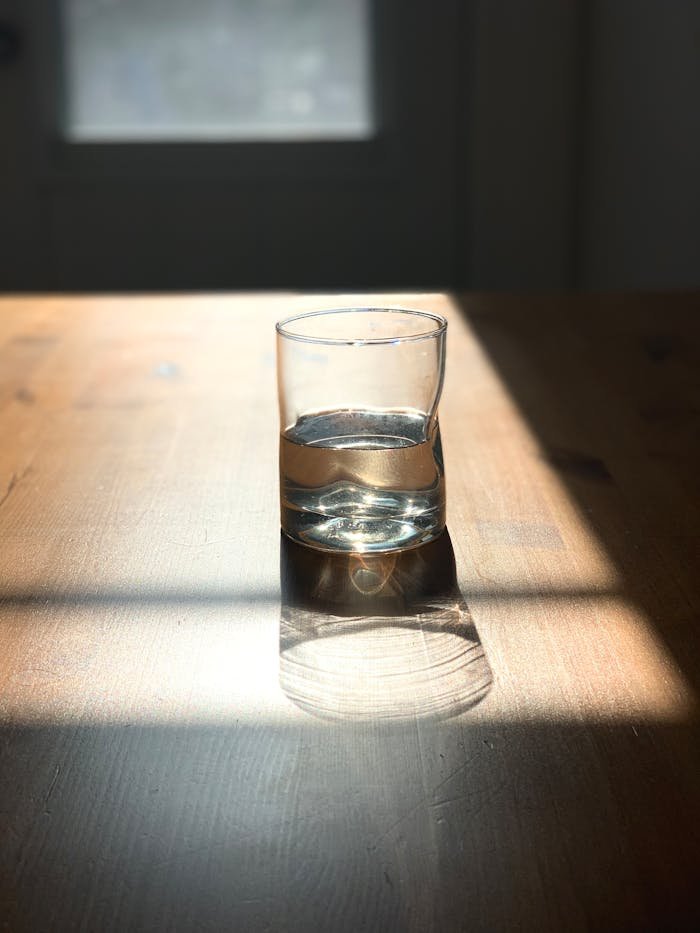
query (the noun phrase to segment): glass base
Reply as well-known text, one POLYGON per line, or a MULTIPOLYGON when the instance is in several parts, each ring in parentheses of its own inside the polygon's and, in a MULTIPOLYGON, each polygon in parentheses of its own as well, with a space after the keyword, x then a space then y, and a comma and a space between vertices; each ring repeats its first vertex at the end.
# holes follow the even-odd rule
POLYGON ((287 516, 283 515, 282 532, 294 541, 320 551, 340 553, 381 553, 402 551, 418 547, 439 537, 445 527, 444 522, 427 526, 396 519, 371 520, 336 517, 313 524, 293 520, 297 512, 287 516))

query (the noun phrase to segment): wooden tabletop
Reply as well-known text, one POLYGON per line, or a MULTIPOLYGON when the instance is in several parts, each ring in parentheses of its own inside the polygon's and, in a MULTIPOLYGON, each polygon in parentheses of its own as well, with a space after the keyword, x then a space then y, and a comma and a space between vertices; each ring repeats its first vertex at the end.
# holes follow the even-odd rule
POLYGON ((446 463, 449 537, 398 558, 333 559, 281 542, 278 524, 274 320, 303 309, 361 303, 366 297, 277 295, 2 298, 0 309, 0 928, 10 930, 537 931, 697 929, 700 922, 700 754, 698 715, 700 573, 700 302, 696 296, 519 297, 382 294, 370 300, 438 311, 449 318, 447 377, 440 411, 446 463))

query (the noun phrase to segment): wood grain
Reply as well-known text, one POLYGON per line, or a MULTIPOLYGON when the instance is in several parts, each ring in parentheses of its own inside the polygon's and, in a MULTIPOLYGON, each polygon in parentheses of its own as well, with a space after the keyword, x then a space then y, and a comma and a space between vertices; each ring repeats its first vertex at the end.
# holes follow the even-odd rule
POLYGON ((366 300, 435 310, 449 316, 448 373, 440 410, 447 474, 449 550, 362 569, 363 580, 383 574, 379 596, 348 603, 350 571, 313 557, 295 564, 283 550, 281 590, 273 321, 301 309, 361 303, 362 296, 241 295, 228 296, 0 298, 0 919, 7 930, 623 930, 696 929, 700 822, 700 749, 697 732, 700 468, 700 310, 696 296, 508 296, 380 295, 366 300), (392 673, 409 655, 416 686, 392 673))

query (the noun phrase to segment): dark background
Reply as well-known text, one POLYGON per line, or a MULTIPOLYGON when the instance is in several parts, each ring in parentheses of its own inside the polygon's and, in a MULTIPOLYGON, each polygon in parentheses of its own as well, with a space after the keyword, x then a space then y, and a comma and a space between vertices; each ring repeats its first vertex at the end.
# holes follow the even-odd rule
POLYGON ((694 0, 445 0, 376 0, 371 7, 376 136, 367 142, 235 143, 77 146, 64 140, 60 4, 55 0, 0 0, 0 289, 11 290, 262 288, 691 289, 700 286, 700 5, 694 0))

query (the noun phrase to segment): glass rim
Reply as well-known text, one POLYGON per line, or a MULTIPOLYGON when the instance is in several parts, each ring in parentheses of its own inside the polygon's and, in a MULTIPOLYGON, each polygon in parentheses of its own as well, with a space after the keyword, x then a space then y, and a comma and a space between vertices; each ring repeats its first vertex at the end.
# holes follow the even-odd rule
POLYGON ((350 306, 315 310, 293 315, 276 323, 275 327, 278 335, 287 339, 313 344, 354 346, 363 345, 387 345, 414 342, 439 337, 445 333, 448 325, 446 318, 434 312, 396 306, 356 306, 350 306), (412 315, 419 318, 431 320, 436 326, 430 330, 413 334, 376 337, 320 337, 295 333, 286 328, 295 322, 316 317, 322 317, 337 314, 362 314, 371 312, 378 313, 412 315))

